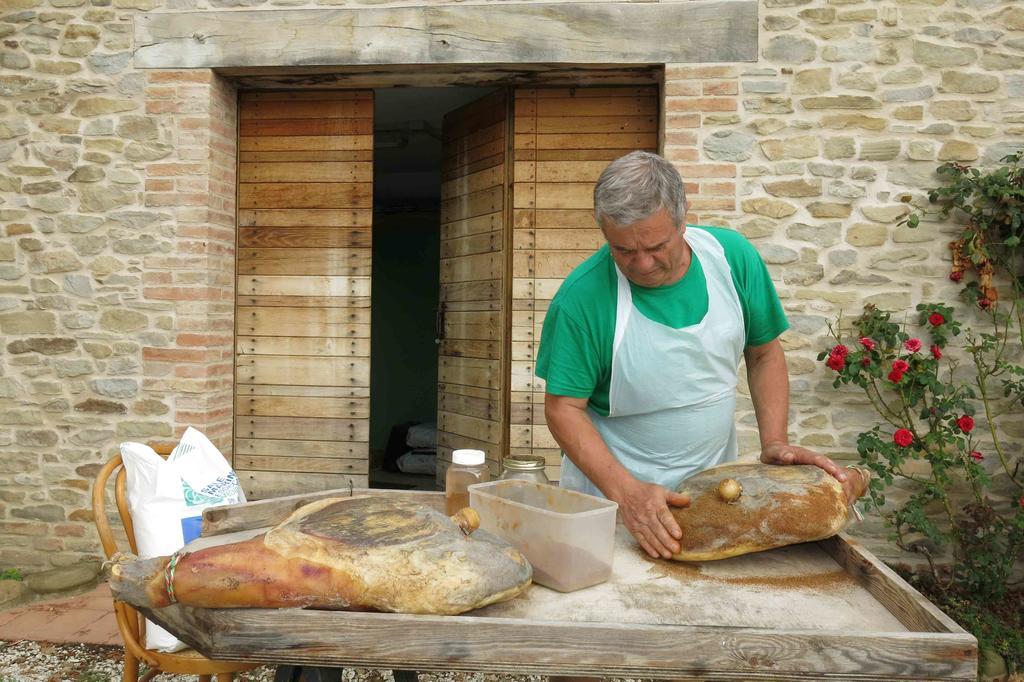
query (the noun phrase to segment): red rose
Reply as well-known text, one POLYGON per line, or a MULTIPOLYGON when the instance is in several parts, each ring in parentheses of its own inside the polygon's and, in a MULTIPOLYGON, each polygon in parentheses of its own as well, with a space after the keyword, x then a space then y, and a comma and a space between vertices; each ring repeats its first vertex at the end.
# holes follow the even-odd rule
POLYGON ((942 314, 937 312, 933 312, 928 318, 928 321, 931 325, 936 327, 944 324, 946 320, 942 314))
POLYGON ((978 298, 977 304, 980 309, 985 310, 989 310, 992 306, 992 301, 986 297, 978 298))
POLYGON ((914 353, 918 352, 922 346, 922 342, 917 338, 912 338, 907 340, 904 344, 904 346, 909 352, 914 353))
POLYGON ((867 367, 871 365, 871 360, 870 356, 865 355, 861 360, 860 363, 862 366, 867 367))
POLYGON ((845 357, 833 354, 829 356, 826 362, 826 365, 837 372, 841 371, 844 369, 846 362, 845 357))
POLYGON ((963 433, 970 433, 974 429, 975 423, 973 418, 968 415, 963 415, 956 420, 957 425, 963 433))
POLYGON ((868 351, 874 350, 876 346, 875 342, 871 339, 867 337, 861 337, 859 340, 860 344, 868 351))
POLYGON ((951 281, 959 283, 963 278, 963 273, 960 271, 952 271, 949 276, 949 278, 951 281))
POLYGON ((838 344, 831 350, 830 355, 838 356, 844 359, 849 352, 849 350, 844 344, 838 344))
POLYGON ((942 358, 942 354, 941 350, 938 345, 932 345, 930 348, 930 352, 934 359, 938 360, 942 358))
POLYGON ((1024 508, 1024 496, 1022 496, 1019 500, 1019 506, 1023 508, 1024 508))
POLYGON ((980 462, 984 459, 984 455, 980 451, 974 450, 969 453, 970 457, 976 461, 980 462))
POLYGON ((907 447, 913 442, 914 438, 912 432, 907 429, 901 428, 894 432, 893 437, 894 443, 901 447, 907 447))
POLYGON ((902 374, 906 372, 909 368, 909 364, 905 361, 901 359, 898 359, 893 362, 892 367, 893 370, 902 374))
POLYGON ((893 369, 888 375, 888 380, 895 384, 900 382, 903 377, 904 373, 893 369))

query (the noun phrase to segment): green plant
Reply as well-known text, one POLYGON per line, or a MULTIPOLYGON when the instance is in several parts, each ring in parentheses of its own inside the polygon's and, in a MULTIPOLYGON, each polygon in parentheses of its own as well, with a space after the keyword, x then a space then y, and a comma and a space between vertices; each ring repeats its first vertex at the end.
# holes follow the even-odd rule
POLYGON ((932 561, 928 545, 911 541, 922 534, 937 548, 952 545, 956 562, 946 569, 931 565, 937 584, 952 590, 970 593, 983 601, 994 601, 1005 596, 1016 560, 1024 548, 1024 484, 1018 456, 1015 463, 1001 441, 995 424, 1001 414, 992 398, 976 388, 984 383, 986 372, 978 368, 994 347, 987 343, 966 346, 977 360, 974 386, 957 378, 957 362, 944 355, 950 338, 961 335, 961 327, 949 305, 918 305, 918 323, 927 329, 930 344, 912 336, 891 319, 891 313, 870 307, 853 323, 859 340, 852 350, 841 342, 819 356, 837 374, 833 385, 852 384, 860 387, 885 423, 859 435, 857 445, 861 461, 877 474, 869 489, 871 503, 894 530, 896 543, 905 550, 922 552, 932 561), (998 505, 990 496, 991 475, 984 465, 987 458, 996 459, 1015 495, 1010 504, 998 505), (911 489, 909 497, 898 506, 886 507, 886 488, 899 480, 911 489), (976 406, 982 405, 993 437, 982 439, 975 431, 976 406))
POLYGON ((0 570, 0 580, 9 580, 22 581, 24 577, 21 571, 16 568, 8 569, 0 570))
MULTIPOLYGON (((965 282, 960 295, 964 302, 979 309, 972 327, 959 320, 952 301, 918 305, 915 319, 895 322, 891 313, 869 306, 851 325, 857 340, 844 345, 839 326, 830 327, 838 344, 818 355, 835 374, 834 386, 850 384, 860 387, 885 423, 857 436, 859 459, 877 474, 870 487, 870 502, 893 529, 895 542, 904 549, 923 553, 928 559, 935 587, 950 599, 962 594, 983 605, 1003 599, 1010 589, 1015 565, 1024 552, 1024 464, 1019 447, 1007 442, 998 424, 1017 424, 1024 418, 1024 371, 1019 353, 1024 341, 1024 266, 1020 246, 1024 223, 1024 171, 1019 153, 1002 159, 1006 165, 988 171, 947 163, 937 171, 946 183, 928 194, 931 202, 939 205, 941 216, 955 215, 965 222, 959 238, 950 244, 953 256, 950 278, 959 284, 972 272, 978 276, 965 282), (897 480, 910 493, 906 499, 886 505, 886 493, 897 480), (950 567, 934 562, 934 549, 951 547, 955 560, 950 567)), ((905 222, 912 227, 919 225, 921 216, 913 213, 905 222)))
MULTIPOLYGON (((968 282, 965 290, 982 309, 993 307, 1000 296, 994 280, 1003 274, 1011 289, 1010 299, 1016 303, 1009 316, 1015 315, 1018 331, 1024 341, 1024 323, 1019 303, 1024 285, 1021 269, 1021 243, 1024 238, 1024 168, 1021 164, 1024 151, 1004 157, 1001 165, 987 172, 958 163, 945 163, 936 172, 946 183, 928 193, 929 202, 939 205, 938 215, 945 219, 953 215, 964 224, 959 238, 949 244, 952 254, 951 281, 960 282, 967 271, 974 270, 978 276, 978 282, 968 282)), ((911 227, 918 227, 921 218, 920 214, 910 214, 904 222, 911 227)))
POLYGON ((911 572, 904 567, 896 566, 896 570, 916 588, 920 590, 945 612, 954 616, 959 623, 977 637, 980 649, 990 649, 1003 657, 1010 671, 1024 670, 1024 592, 1018 592, 1014 597, 995 604, 977 604, 967 596, 950 593, 937 588, 929 575, 911 572))

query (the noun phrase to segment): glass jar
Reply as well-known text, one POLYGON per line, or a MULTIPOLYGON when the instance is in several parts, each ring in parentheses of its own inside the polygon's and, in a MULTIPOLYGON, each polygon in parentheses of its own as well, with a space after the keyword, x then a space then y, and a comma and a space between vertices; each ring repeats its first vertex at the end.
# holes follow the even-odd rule
POLYGON ((445 480, 445 501, 446 513, 450 516, 455 514, 460 510, 469 506, 469 495, 468 486, 477 483, 488 481, 490 477, 488 468, 486 464, 486 455, 484 451, 471 449, 457 449, 452 452, 452 464, 447 470, 445 480))
POLYGON ((527 480, 542 484, 549 484, 550 482, 546 475, 545 468, 545 461, 543 457, 534 455, 513 455, 502 459, 503 470, 500 480, 517 479, 527 480))

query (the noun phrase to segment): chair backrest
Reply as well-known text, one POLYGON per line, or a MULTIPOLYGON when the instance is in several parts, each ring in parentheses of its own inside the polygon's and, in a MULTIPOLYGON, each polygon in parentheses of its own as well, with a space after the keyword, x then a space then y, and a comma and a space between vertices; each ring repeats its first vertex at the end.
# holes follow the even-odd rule
MULTIPOLYGON (((99 534, 104 553, 108 559, 112 558, 119 550, 108 516, 106 502, 107 486, 111 475, 115 476, 114 496, 119 515, 132 553, 137 554, 134 530, 126 493, 126 476, 121 455, 116 453, 98 472, 93 486, 92 499, 94 520, 99 534)), ((115 600, 114 607, 119 629, 127 650, 150 666, 155 668, 158 662, 144 646, 145 636, 145 622, 140 613, 127 604, 115 600)), ((166 458, 174 448, 174 444, 150 444, 156 453, 166 458)))
MULTIPOLYGON (((146 630, 145 619, 139 612, 128 604, 114 599, 114 608, 118 627, 125 645, 126 652, 148 665, 152 671, 163 671, 190 674, 199 674, 201 679, 224 673, 230 673, 255 668, 258 664, 215 661, 200 657, 158 652, 145 648, 146 630)), ((137 554, 133 524, 126 495, 126 477, 121 456, 117 453, 97 473, 92 492, 93 514, 105 555, 109 559, 119 551, 107 514, 106 489, 111 477, 115 477, 114 498, 132 553, 137 554)), ((166 458, 172 452, 174 444, 150 444, 156 453, 166 458)), ((126 679, 138 679, 137 675, 124 677, 126 679)))

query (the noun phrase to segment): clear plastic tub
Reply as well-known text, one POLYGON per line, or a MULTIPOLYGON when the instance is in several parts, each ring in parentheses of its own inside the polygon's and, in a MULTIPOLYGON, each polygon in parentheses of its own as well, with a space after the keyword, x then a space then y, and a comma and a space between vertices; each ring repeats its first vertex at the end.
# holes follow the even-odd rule
POLYGON ((610 577, 613 559, 617 503, 598 497, 520 479, 513 479, 469 485, 470 505, 481 517, 480 527, 505 539, 523 553, 532 565, 534 582, 562 592, 568 592, 604 582, 610 577))

